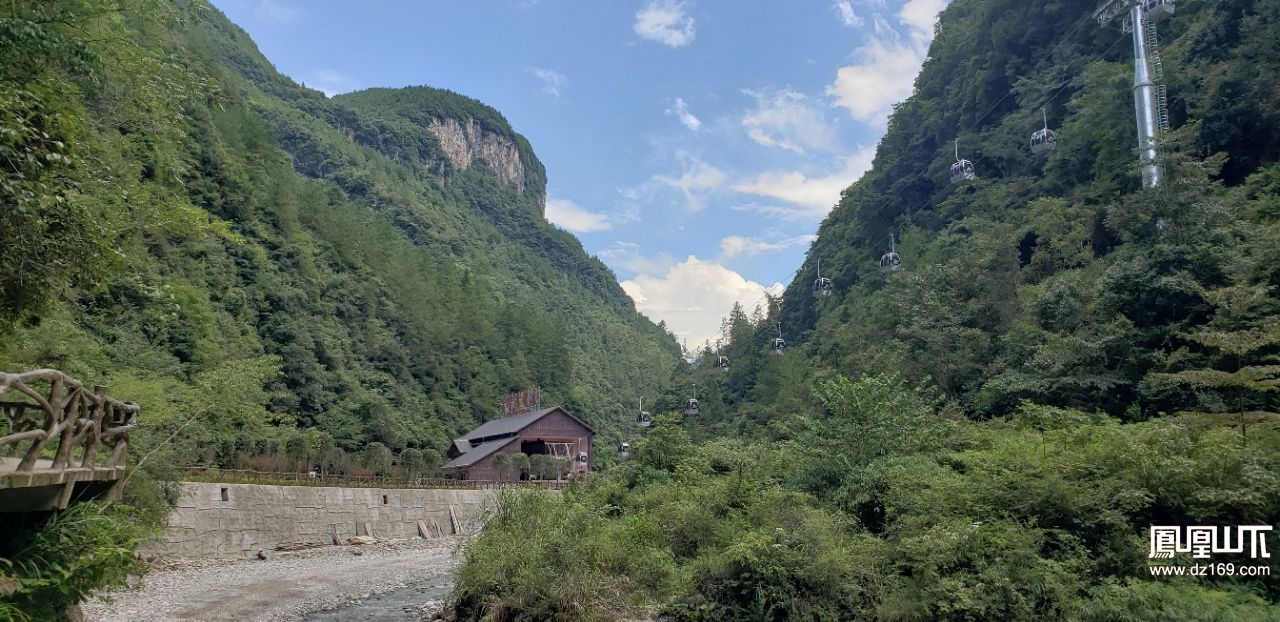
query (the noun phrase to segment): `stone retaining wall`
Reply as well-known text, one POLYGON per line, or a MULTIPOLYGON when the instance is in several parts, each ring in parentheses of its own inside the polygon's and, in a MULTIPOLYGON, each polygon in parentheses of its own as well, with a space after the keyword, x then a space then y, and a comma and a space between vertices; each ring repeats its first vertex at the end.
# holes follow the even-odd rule
POLYGON ((260 549, 271 550, 283 543, 312 542, 332 543, 334 529, 343 540, 356 536, 359 525, 364 525, 372 536, 379 538, 406 538, 418 536, 417 521, 436 522, 446 535, 452 533, 450 507, 464 532, 476 531, 493 505, 495 492, 491 490, 433 489, 383 489, 206 483, 186 482, 164 535, 144 548, 147 552, 170 557, 195 558, 236 558, 253 556, 260 549))

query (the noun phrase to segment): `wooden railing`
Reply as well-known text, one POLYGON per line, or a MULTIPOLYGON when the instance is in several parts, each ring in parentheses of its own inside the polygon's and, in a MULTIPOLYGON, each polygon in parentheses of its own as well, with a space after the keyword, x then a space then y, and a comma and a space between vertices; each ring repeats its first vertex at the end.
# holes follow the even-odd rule
POLYGON ((567 481, 543 480, 521 481, 462 480, 445 478, 415 477, 362 476, 289 472, 275 472, 197 467, 188 469, 186 479, 190 481, 237 483, 245 483, 374 488, 429 488, 462 489, 544 488, 562 490, 571 484, 567 481))
POLYGON ((40 465, 41 469, 63 470, 69 467, 93 468, 102 467, 113 469, 124 465, 131 432, 135 429, 140 408, 137 404, 115 400, 106 396, 106 387, 96 386, 91 391, 78 381, 59 371, 51 369, 39 369, 18 374, 0 372, 0 427, 7 421, 8 431, 0 440, 0 456, 20 454, 21 458, 11 472, 28 473, 37 468, 37 460, 52 450, 53 454, 50 465, 40 465), (22 401, 7 401, 3 398, 28 398, 22 401), (46 386, 43 392, 32 386, 46 386), (29 443, 23 451, 23 442, 29 443))

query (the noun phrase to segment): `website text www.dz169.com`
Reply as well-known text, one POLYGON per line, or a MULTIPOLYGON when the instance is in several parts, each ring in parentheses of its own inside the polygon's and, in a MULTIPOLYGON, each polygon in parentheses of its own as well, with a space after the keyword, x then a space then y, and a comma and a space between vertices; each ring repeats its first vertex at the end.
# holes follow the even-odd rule
POLYGON ((1155 576, 1236 576, 1242 577, 1257 576, 1271 576, 1271 568, 1266 565, 1239 565, 1231 563, 1218 563, 1198 564, 1188 566, 1178 565, 1155 565, 1149 567, 1150 575, 1155 576))

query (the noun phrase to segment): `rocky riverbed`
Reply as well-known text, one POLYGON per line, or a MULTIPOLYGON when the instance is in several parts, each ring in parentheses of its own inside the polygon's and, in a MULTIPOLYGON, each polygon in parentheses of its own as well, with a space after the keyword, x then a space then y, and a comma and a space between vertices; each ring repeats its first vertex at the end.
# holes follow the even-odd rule
POLYGON ((429 620, 447 595, 462 557, 461 550, 466 538, 459 536, 430 540, 402 540, 363 545, 330 546, 293 552, 265 552, 266 559, 223 561, 162 560, 137 589, 112 592, 81 606, 89 622, 205 621, 360 620, 429 620), (319 612, 333 611, 336 617, 319 612))

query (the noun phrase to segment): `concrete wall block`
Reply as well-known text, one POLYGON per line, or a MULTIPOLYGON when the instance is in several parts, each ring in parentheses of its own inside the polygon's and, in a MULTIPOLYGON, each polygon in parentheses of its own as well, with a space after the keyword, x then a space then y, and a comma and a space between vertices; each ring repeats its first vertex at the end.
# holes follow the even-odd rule
POLYGON ((236 558, 252 556, 259 549, 272 549, 278 544, 294 542, 330 542, 335 524, 340 538, 346 539, 355 535, 356 523, 367 522, 373 534, 381 538, 417 537, 417 520, 435 521, 449 532, 449 506, 464 525, 472 524, 492 506, 494 492, 478 490, 404 490, 205 483, 184 483, 179 503, 169 518, 169 527, 163 536, 145 547, 148 552, 169 556, 193 558, 236 558), (222 488, 227 488, 227 501, 222 500, 222 488))

